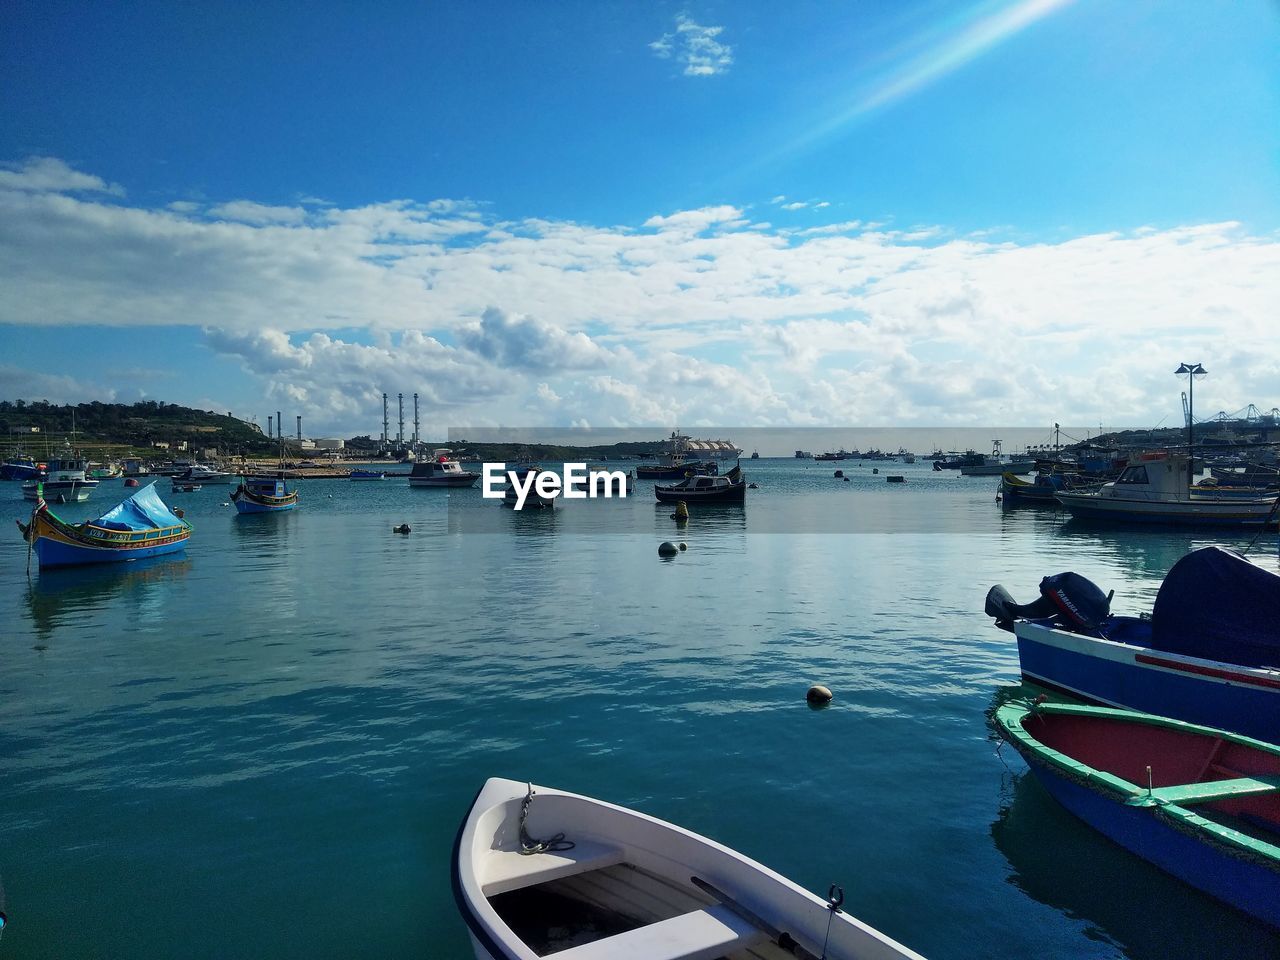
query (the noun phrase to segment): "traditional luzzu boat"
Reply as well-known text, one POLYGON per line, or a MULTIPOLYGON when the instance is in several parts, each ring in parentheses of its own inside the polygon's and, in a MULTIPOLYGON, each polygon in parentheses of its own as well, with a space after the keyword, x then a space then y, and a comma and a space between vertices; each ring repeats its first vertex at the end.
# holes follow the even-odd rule
POLYGON ((647 815, 581 795, 495 778, 483 785, 458 833, 453 856, 453 890, 478 960, 533 960, 550 955, 562 960, 796 960, 888 960, 919 955, 839 909, 843 894, 824 901, 759 863, 698 834, 647 815))
POLYGON ((1273 926, 1280 927, 1280 747, 1222 730, 1137 712, 1070 704, 1009 702, 996 710, 997 731, 1021 754, 1040 783, 1066 809, 1126 849, 1206 893, 1273 926))
POLYGON ((100 517, 78 524, 67 523, 52 513, 43 499, 38 500, 29 523, 18 522, 19 528, 37 556, 41 568, 134 560, 174 553, 184 549, 192 531, 191 526, 171 510, 160 498, 152 484, 143 488, 100 517))
POLYGON ((1231 496, 1195 489, 1192 485, 1192 460, 1183 453, 1157 452, 1143 455, 1141 461, 1128 465, 1117 479, 1087 491, 1059 491, 1055 498, 1075 517, 1094 521, 1210 525, 1275 525, 1280 518, 1280 493, 1261 496, 1231 496))
POLYGON ((298 505, 298 495, 296 491, 290 491, 282 474, 276 477, 246 477, 231 495, 231 499, 240 514, 281 512, 292 510, 298 505))
POLYGON ((1077 573, 1062 573, 1042 579, 1039 598, 1028 604, 1017 604, 1004 586, 991 587, 985 609, 1000 627, 1016 633, 1022 678, 1036 684, 1093 703, 1145 711, 1274 741, 1280 740, 1280 576, 1223 547, 1206 547, 1185 555, 1166 574, 1149 617, 1114 616, 1110 612, 1111 596, 1077 573))

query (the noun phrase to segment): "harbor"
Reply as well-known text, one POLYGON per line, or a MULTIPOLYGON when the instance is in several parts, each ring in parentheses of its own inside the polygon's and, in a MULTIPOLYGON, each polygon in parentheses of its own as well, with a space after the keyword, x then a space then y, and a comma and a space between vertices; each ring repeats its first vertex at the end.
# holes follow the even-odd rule
MULTIPOLYGON (((995 498, 1001 479, 935 471, 928 459, 891 466, 906 482, 887 485, 879 464, 842 464, 847 483, 824 464, 778 456, 742 462, 754 489, 742 506, 692 506, 680 524, 644 480, 627 499, 571 502, 521 518, 472 489, 414 490, 403 477, 369 485, 338 478, 307 480, 296 512, 238 517, 217 485, 174 499, 193 533, 182 556, 41 572, 27 579, 22 539, 7 538, 0 554, 0 614, 18 627, 9 662, 5 756, 22 775, 5 780, 8 909, 32 938, 81 954, 107 939, 127 954, 158 954, 201 924, 202 902, 224 888, 255 891, 223 926, 209 956, 231 949, 315 955, 369 950, 463 957, 469 939, 449 889, 453 835, 479 784, 501 774, 632 806, 733 847, 814 892, 838 883, 854 916, 924 957, 972 956, 953 931, 980 928, 998 956, 1206 956, 1226 936, 1242 958, 1271 956, 1276 936, 1266 925, 1192 890, 1097 835, 1036 790, 997 746, 993 711, 1022 695, 1018 641, 983 615, 984 585, 1003 582, 1028 594, 1049 569, 1071 569, 1115 591, 1114 612, 1149 610, 1170 567, 1207 542, 1250 551, 1263 569, 1276 567, 1276 534, 1227 529, 1098 526, 1050 509, 1010 509, 995 498), (183 888, 147 926, 124 923, 135 888, 175 882, 183 888), (1062 873, 1095 872, 1132 891, 1141 908, 1117 910, 1104 885, 1046 883, 1044 856, 1062 873), (85 922, 66 930, 46 905, 74 896, 85 922), (654 559, 653 543, 675 537, 688 545, 671 563, 654 559), (804 703, 813 682, 835 691, 825 710, 804 703), (495 596, 519 614, 511 624, 492 617, 495 596), (179 850, 207 865, 195 875, 173 860, 179 850), (714 778, 702 770, 708 742, 717 744, 714 778), (287 935, 274 918, 291 910, 287 935), (129 885, 103 884, 125 870, 129 885)), ((57 507, 64 521, 86 520, 129 491, 117 477, 84 502, 57 507)), ((25 509, 17 483, 0 485, 13 514, 25 509)))

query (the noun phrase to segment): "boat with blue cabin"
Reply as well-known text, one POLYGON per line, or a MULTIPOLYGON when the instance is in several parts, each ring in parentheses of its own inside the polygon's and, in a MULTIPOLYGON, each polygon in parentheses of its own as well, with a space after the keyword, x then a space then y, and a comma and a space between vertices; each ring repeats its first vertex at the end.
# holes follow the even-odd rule
POLYGON ((285 512, 296 508, 298 501, 298 492, 289 490, 282 471, 277 477, 246 477, 231 495, 231 499, 240 514, 285 512))
POLYGON ((352 469, 349 474, 349 479, 355 481, 365 481, 386 480, 386 472, 364 469, 352 469))
POLYGON ((1109 613, 1112 596, 1087 579, 1070 571, 1042 579, 1039 598, 1028 604, 1017 604, 1004 586, 993 586, 986 597, 986 611, 1000 627, 1016 634, 1021 673, 1025 680, 1087 702, 1144 711, 1275 741, 1280 737, 1280 576, 1227 549, 1214 546, 1191 551, 1174 565, 1162 583, 1149 617, 1116 616, 1109 613))
POLYGON ((74 525, 57 517, 43 500, 39 500, 28 523, 18 522, 19 528, 36 555, 41 568, 137 560, 182 551, 192 532, 191 526, 161 500, 153 484, 143 488, 100 517, 74 525))
POLYGON ((88 461, 77 456, 68 455, 63 457, 50 460, 43 479, 24 484, 22 490, 25 499, 34 501, 43 500, 60 503, 83 502, 99 484, 99 480, 87 477, 88 461))
MULTIPOLYGON (((1227 731, 1138 712, 1082 705, 1011 701, 996 709, 995 722, 999 734, 1018 751, 1047 792, 1067 810, 1122 847, 1207 894, 1274 927, 1280 927, 1280 747, 1227 731)), ((1232 952, 1225 943, 1222 957, 1232 952)))

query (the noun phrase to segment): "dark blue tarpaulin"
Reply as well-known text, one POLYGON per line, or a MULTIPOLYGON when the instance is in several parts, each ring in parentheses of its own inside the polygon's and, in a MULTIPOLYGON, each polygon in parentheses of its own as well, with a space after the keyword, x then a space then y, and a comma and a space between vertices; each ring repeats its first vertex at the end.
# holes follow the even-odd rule
POLYGON ((1253 564, 1235 552, 1218 547, 1208 547, 1186 554, 1168 573, 1158 593, 1152 614, 1152 647, 1163 651, 1250 666, 1280 667, 1280 576, 1253 564))

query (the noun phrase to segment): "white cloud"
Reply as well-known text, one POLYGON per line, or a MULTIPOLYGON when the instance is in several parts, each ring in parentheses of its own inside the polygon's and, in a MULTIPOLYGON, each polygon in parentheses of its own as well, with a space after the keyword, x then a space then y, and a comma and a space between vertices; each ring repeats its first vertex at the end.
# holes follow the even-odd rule
POLYGON ((186 325, 206 328, 209 346, 241 361, 269 396, 297 398, 303 414, 366 426, 383 388, 419 389, 429 410, 458 422, 510 422, 524 415, 566 424, 693 423, 698 417, 750 423, 1097 422, 1151 423, 1180 413, 1172 367, 1185 358, 1205 362, 1212 376, 1197 386, 1197 409, 1238 409, 1251 401, 1268 408, 1277 402, 1277 360, 1247 345, 1270 342, 1280 289, 1280 240, 1225 223, 1111 232, 1046 243, 1019 243, 932 227, 895 231, 856 220, 792 229, 751 220, 745 208, 727 205, 657 214, 638 226, 606 226, 542 219, 507 220, 469 201, 397 201, 354 208, 332 207, 290 222, 210 220, 203 206, 154 209, 82 194, 81 183, 100 179, 68 169, 0 184, 0 324, 186 325))
POLYGON ((48 157, 32 157, 20 164, 0 164, 0 190, 76 192, 101 193, 116 196, 124 196, 124 189, 117 184, 110 184, 98 177, 77 171, 59 159, 48 157))
POLYGON ((676 17, 675 32, 666 34, 648 45, 655 55, 663 59, 673 58, 684 66, 683 74, 687 76, 711 76, 726 72, 733 63, 732 47, 717 39, 724 30, 722 26, 706 26, 696 23, 685 12, 676 17))
POLYGON ((782 209, 790 211, 804 209, 807 205, 807 203, 802 201, 795 201, 783 204, 782 209))
POLYGON ((270 206, 246 200, 237 200, 211 207, 208 211, 208 216, 216 219, 229 220, 254 225, 281 224, 300 224, 306 220, 306 211, 300 207, 270 206))

